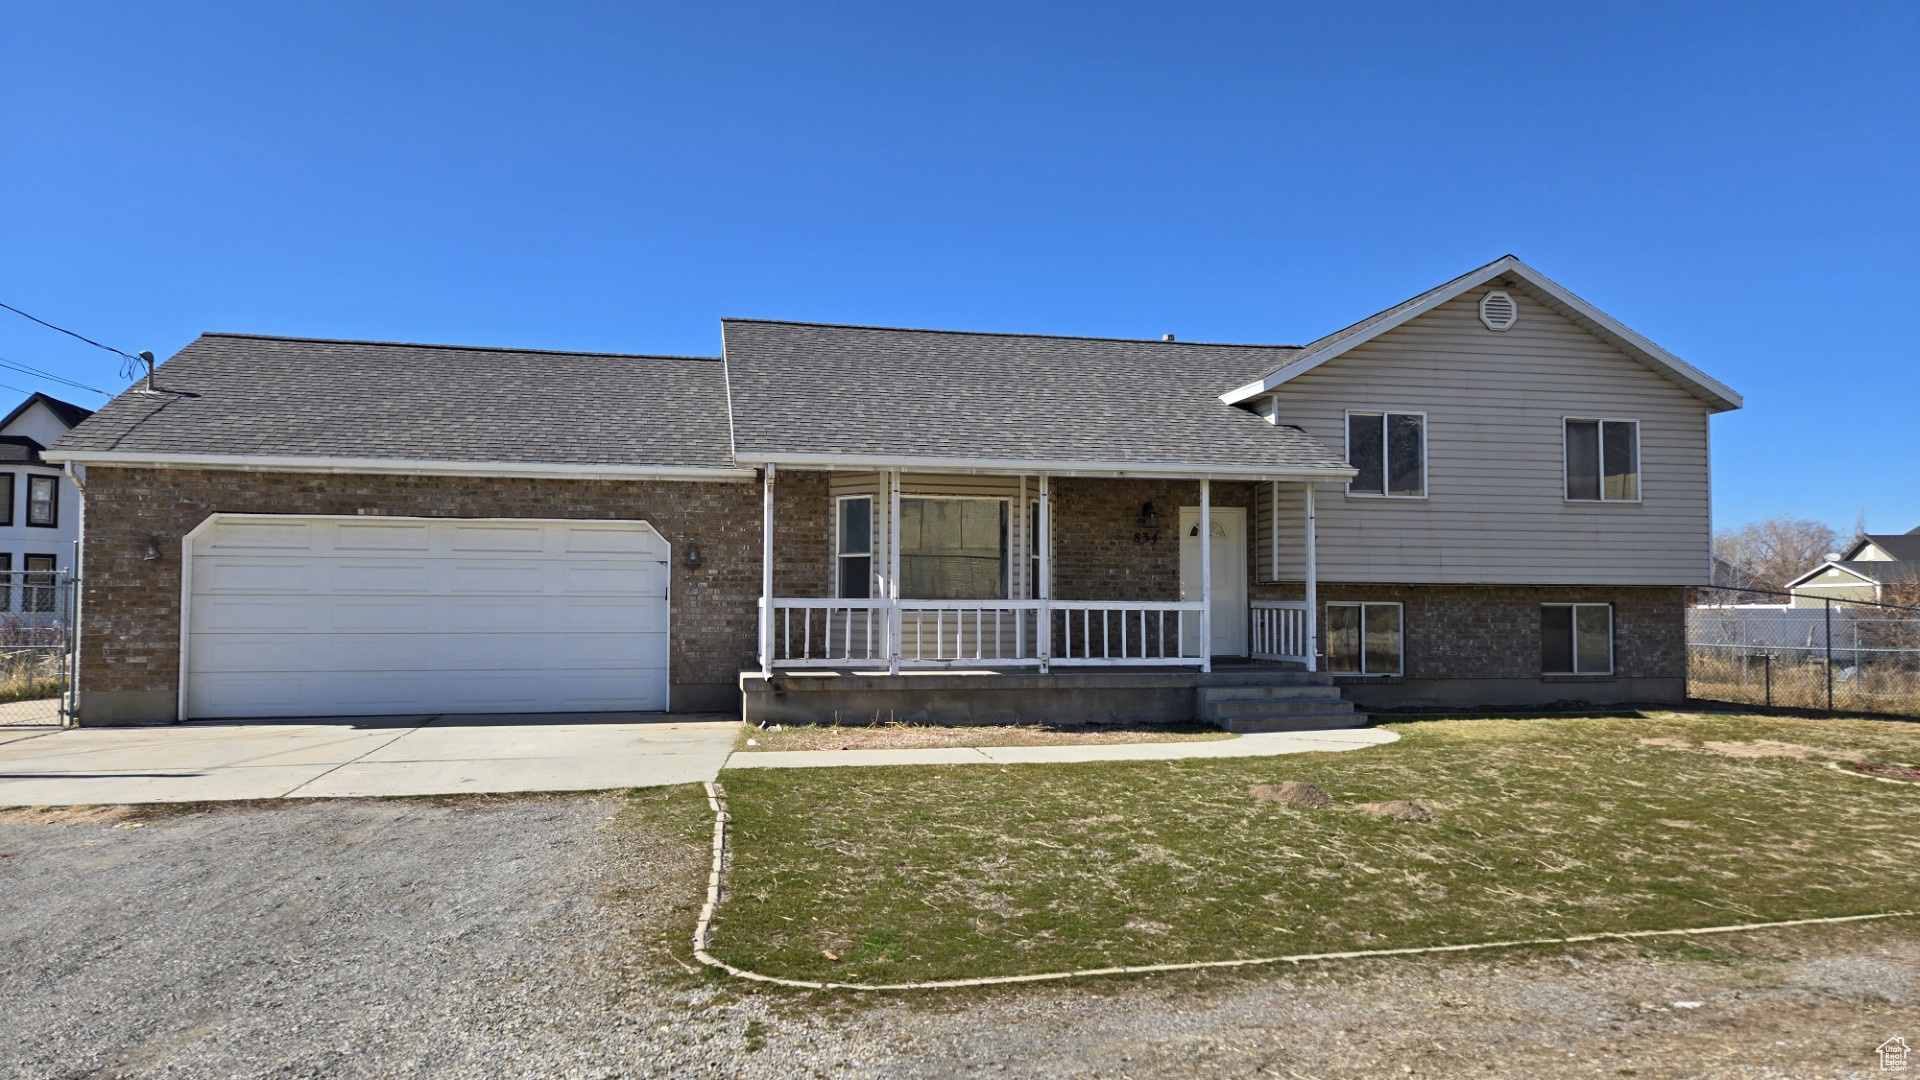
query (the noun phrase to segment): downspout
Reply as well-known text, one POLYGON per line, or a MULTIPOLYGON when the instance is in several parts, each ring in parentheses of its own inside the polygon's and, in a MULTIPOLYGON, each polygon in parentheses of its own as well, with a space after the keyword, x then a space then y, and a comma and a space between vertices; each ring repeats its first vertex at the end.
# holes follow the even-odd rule
POLYGON ((68 459, 63 464, 63 471, 80 494, 76 535, 69 576, 69 667, 63 726, 77 726, 76 713, 79 702, 81 626, 80 612, 81 602, 80 584, 86 534, 85 496, 86 492, 85 468, 68 459))

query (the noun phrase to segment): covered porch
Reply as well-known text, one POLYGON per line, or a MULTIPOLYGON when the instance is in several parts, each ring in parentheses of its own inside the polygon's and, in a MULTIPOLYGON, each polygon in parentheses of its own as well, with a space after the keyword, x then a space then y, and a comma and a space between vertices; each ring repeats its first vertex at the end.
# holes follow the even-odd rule
POLYGON ((1308 673, 1317 669, 1314 479, 1298 477, 1144 475, 1091 470, 1039 471, 979 469, 933 472, 891 468, 800 469, 769 464, 763 468, 762 570, 757 674, 764 684, 781 675, 896 676, 935 673, 1212 673, 1217 665, 1258 664, 1308 673), (1304 599, 1261 596, 1284 537, 1305 552, 1304 599), (1262 486, 1298 484, 1302 510, 1283 520, 1281 498, 1257 496, 1262 486))

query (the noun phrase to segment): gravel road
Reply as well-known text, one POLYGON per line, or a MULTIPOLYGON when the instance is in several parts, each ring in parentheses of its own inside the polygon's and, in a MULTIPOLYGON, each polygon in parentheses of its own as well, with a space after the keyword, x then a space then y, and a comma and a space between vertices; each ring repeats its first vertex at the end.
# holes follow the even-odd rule
POLYGON ((1244 975, 1182 976, 906 1000, 756 992, 685 970, 685 942, 706 856, 686 814, 657 830, 614 825, 619 799, 589 796, 422 801, 318 801, 141 816, 120 810, 0 815, 0 1076, 87 1077, 1338 1077, 1413 1076, 1863 1077, 1875 1075, 1872 1049, 1895 1034, 1920 1047, 1920 925, 1879 925, 1782 932, 1649 951, 1609 945, 1564 955, 1364 963, 1244 975))

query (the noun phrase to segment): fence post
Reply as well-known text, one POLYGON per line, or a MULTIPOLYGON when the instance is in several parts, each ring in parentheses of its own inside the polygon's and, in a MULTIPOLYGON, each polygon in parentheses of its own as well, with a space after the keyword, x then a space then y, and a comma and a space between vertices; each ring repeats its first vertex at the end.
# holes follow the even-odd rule
POLYGON ((1826 689, 1826 708, 1830 715, 1833 711, 1833 684, 1832 661, 1831 622, 1832 599, 1823 599, 1825 627, 1824 641, 1826 661, 1825 665, 1826 689))
POLYGON ((1764 653, 1763 658, 1763 666, 1765 681, 1765 704, 1770 709, 1773 705, 1771 667, 1772 653, 1764 653))

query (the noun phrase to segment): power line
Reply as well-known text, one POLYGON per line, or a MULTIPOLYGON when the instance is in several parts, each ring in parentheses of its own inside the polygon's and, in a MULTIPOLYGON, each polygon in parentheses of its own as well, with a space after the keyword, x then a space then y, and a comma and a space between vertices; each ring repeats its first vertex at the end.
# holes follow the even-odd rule
POLYGON ((108 397, 115 396, 105 391, 44 371, 0 357, 0 367, 27 374, 108 397))
POLYGON ((137 363, 143 362, 139 357, 99 342, 73 331, 54 324, 0 301, 0 307, 19 315, 43 326, 137 363))

